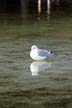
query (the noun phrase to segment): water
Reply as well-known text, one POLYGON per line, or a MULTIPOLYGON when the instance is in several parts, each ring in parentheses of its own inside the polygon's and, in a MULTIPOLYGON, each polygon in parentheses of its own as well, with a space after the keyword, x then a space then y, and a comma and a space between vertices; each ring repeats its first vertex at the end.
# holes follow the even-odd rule
POLYGON ((58 11, 58 12, 53 14, 50 16, 43 16, 39 17, 36 15, 28 15, 23 17, 23 16, 16 14, 0 14, 0 108, 72 108, 72 14, 70 13, 62 12, 58 11), (55 55, 51 57, 49 57, 46 61, 38 62, 32 60, 29 55, 30 49, 30 47, 34 44, 41 48, 54 51, 55 55))

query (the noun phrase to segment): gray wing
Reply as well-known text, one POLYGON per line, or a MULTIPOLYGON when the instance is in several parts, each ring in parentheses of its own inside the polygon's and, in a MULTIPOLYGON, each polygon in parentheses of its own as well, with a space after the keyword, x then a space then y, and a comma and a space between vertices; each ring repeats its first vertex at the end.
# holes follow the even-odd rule
POLYGON ((50 51, 39 49, 38 50, 38 56, 46 57, 50 55, 50 51))

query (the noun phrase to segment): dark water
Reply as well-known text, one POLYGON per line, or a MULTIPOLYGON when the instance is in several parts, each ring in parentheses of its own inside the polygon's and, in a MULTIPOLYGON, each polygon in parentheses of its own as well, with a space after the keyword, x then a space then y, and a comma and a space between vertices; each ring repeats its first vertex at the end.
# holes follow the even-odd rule
POLYGON ((72 108, 72 14, 70 13, 58 11, 57 13, 54 13, 50 16, 43 16, 39 17, 36 15, 30 14, 32 15, 24 15, 24 16, 16 14, 0 14, 0 108, 72 108), (38 46, 38 47, 53 51, 55 52, 55 56, 50 57, 45 61, 40 62, 36 62, 31 59, 29 55, 31 45, 33 45, 34 44, 38 46))

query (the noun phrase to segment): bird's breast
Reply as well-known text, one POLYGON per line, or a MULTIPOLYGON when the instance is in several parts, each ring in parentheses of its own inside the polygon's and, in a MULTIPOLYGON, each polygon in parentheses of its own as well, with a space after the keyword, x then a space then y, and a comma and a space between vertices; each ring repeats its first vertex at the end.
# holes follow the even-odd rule
POLYGON ((30 52, 30 57, 35 60, 36 60, 38 56, 37 51, 34 50, 30 52))

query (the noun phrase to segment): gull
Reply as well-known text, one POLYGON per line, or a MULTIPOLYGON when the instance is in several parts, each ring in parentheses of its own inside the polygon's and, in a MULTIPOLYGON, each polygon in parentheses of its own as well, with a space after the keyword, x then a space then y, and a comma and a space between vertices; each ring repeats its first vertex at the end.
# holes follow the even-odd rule
POLYGON ((51 51, 46 50, 42 49, 40 49, 35 45, 34 45, 31 47, 30 56, 33 60, 45 60, 48 56, 53 55, 53 52, 51 51))

